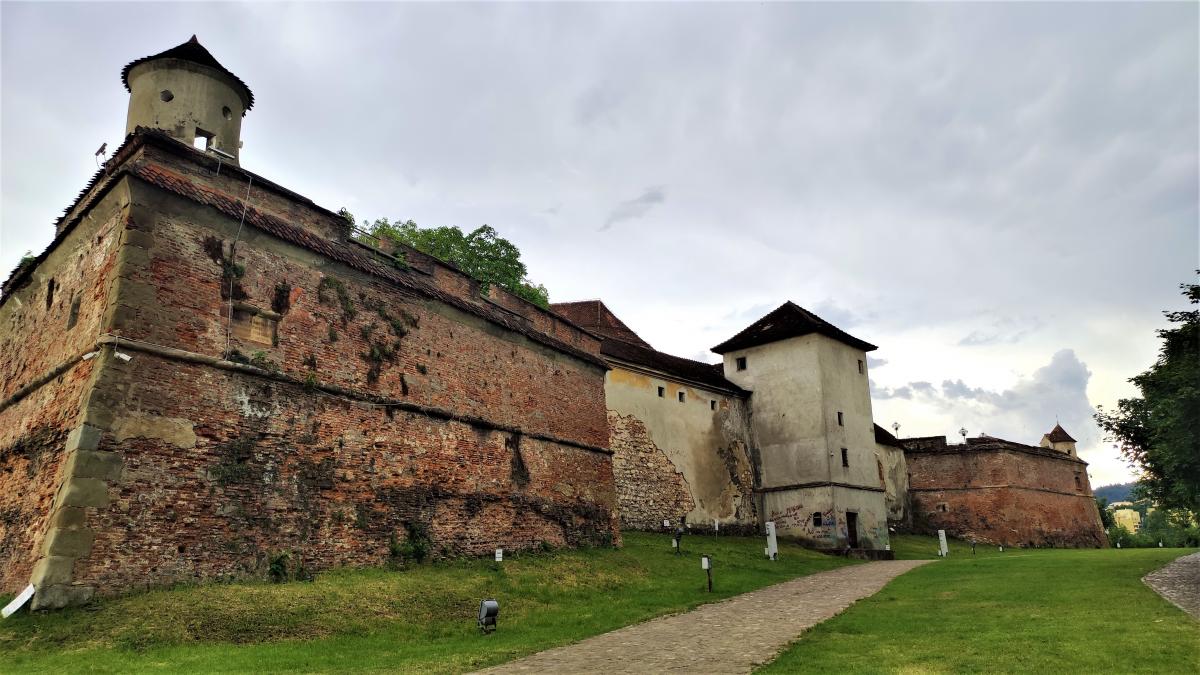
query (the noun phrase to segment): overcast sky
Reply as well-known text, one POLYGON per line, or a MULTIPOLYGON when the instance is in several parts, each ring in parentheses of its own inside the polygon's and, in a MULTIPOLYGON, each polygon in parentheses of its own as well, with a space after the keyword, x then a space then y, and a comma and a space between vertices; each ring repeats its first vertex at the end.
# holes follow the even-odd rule
POLYGON ((1090 419, 1093 409, 1134 393, 1126 379, 1153 363, 1163 309, 1181 306, 1177 285, 1193 278, 1198 262, 1198 4, 895 5, 659 4, 650 5, 148 4, 3 4, 0 50, 0 276, 51 241, 54 221, 96 169, 92 154, 101 143, 120 144, 128 99, 118 77, 123 64, 181 43, 193 35, 255 91, 256 105, 244 120, 242 165, 334 209, 344 205, 361 218, 411 218, 423 225, 493 226, 521 247, 533 279, 548 286, 553 301, 600 298, 657 349, 713 361, 708 349, 788 299, 879 346, 870 366, 876 422, 902 424, 901 436, 982 432, 1033 444, 1059 420, 1079 441, 1095 487, 1132 477, 1090 419))

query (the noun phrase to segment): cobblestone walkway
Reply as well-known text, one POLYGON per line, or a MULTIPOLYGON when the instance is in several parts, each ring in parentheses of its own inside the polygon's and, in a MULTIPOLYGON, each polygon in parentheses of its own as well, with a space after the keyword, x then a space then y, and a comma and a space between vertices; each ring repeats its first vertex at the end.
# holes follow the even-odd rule
POLYGON ((1142 578, 1145 583, 1165 598, 1195 618, 1200 620, 1200 553, 1195 553, 1179 558, 1142 578))
POLYGON ((843 611, 857 600, 872 595, 897 576, 929 561, 877 561, 810 575, 700 607, 692 611, 653 620, 597 636, 572 645, 546 651, 484 671, 488 673, 652 673, 671 671, 695 673, 746 673, 770 659, 805 630, 843 611))

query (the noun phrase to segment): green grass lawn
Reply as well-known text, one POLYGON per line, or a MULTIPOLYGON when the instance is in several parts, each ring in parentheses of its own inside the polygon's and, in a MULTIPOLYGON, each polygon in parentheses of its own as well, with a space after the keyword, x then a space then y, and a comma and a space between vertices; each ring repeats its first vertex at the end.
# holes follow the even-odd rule
MULTIPOLYGON (((1165 601, 1140 581, 1143 575, 1192 550, 1177 549, 1031 550, 979 546, 973 557, 968 544, 952 542, 950 556, 900 576, 874 596, 808 632, 761 672, 837 672, 944 673, 983 672, 1200 673, 1200 623, 1165 601)), ((936 538, 903 536, 892 538, 897 558, 936 558, 936 538)))
POLYGON ((404 571, 377 569, 326 573, 313 582, 218 584, 149 592, 98 602, 92 607, 40 614, 22 613, 0 623, 0 672, 299 671, 356 670, 360 671, 457 672, 497 663, 651 618, 814 572, 844 565, 849 562, 783 544, 778 562, 763 558, 763 538, 685 537, 685 556, 673 556, 669 536, 626 532, 624 548, 509 555, 503 564, 474 559, 429 564, 404 571), (480 598, 495 597, 500 602, 499 631, 482 637, 474 624, 480 598), (714 593, 706 593, 698 558, 702 552, 715 556, 714 593))

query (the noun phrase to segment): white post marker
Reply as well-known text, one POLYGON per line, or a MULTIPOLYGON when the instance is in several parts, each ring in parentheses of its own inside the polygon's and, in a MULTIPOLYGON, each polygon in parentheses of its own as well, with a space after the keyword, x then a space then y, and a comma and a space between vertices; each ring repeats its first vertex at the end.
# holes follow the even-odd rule
POLYGON ((663 524, 664 528, 670 529, 671 525, 670 520, 664 519, 663 524))
POLYGON ((13 614, 31 599, 35 590, 34 585, 30 584, 20 592, 11 602, 0 611, 0 616, 7 618, 13 614))
POLYGON ((939 545, 939 555, 943 557, 948 556, 948 545, 945 530, 938 529, 939 545))
POLYGON ((495 551, 495 562, 503 562, 503 549, 498 547, 495 551))
POLYGON ((767 543, 766 554, 769 559, 774 560, 777 558, 778 550, 775 523, 771 521, 766 522, 767 543))

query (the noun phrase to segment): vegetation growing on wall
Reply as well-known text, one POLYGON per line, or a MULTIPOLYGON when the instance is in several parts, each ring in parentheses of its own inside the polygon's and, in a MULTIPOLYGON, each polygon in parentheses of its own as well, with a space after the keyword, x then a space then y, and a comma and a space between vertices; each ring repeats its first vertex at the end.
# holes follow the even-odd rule
POLYGON ((349 292, 340 280, 331 276, 324 276, 318 286, 318 303, 339 307, 342 312, 343 323, 347 323, 355 318, 357 311, 349 292))
MULTIPOLYGON (((493 283, 538 306, 549 307, 548 290, 542 284, 535 284, 527 278, 527 266, 522 262, 520 249, 487 224, 467 233, 455 226, 423 228, 411 220, 390 222, 387 218, 379 218, 373 222, 363 221, 364 228, 371 236, 411 247, 453 265, 482 282, 484 290, 493 283)), ((352 219, 353 215, 343 209, 344 215, 352 219)))

